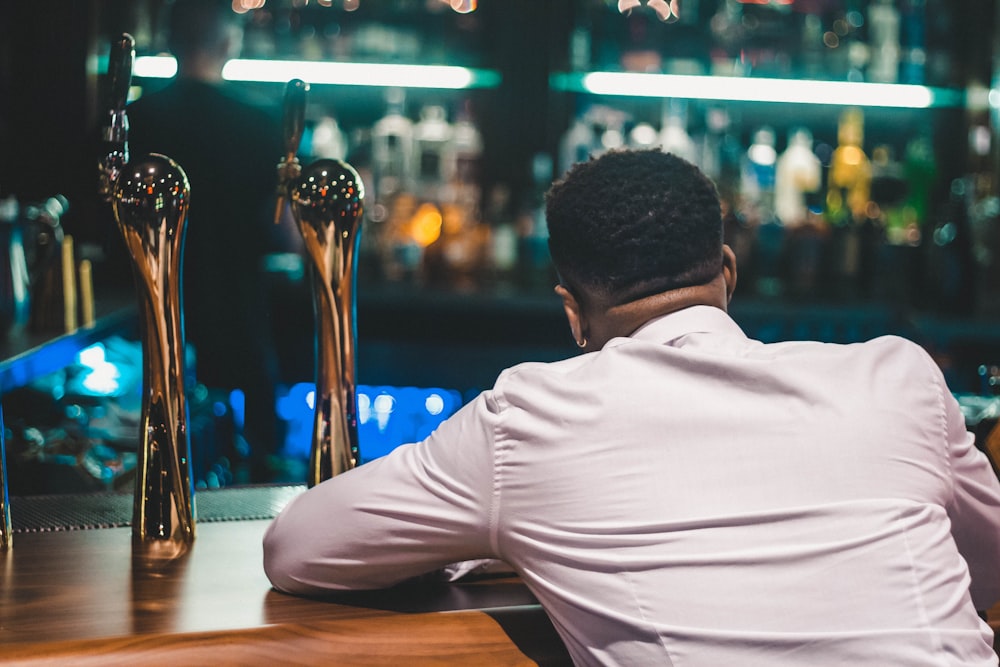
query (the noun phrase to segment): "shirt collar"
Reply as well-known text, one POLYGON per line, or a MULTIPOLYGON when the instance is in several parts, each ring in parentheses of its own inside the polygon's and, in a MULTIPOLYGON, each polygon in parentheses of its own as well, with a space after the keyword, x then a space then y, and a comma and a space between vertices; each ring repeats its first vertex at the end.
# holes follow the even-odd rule
POLYGON ((696 305, 652 319, 631 334, 630 339, 667 344, 688 334, 695 333, 716 333, 735 334, 745 338, 744 332, 726 312, 714 306, 696 305))

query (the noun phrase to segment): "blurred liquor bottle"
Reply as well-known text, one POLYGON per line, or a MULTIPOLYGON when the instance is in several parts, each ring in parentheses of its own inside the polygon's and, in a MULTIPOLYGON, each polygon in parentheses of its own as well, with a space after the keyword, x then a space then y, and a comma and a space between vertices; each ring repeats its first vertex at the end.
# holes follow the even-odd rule
POLYGON ((484 270, 487 265, 489 230, 473 213, 468 207, 452 202, 440 205, 440 232, 436 239, 425 248, 423 256, 423 276, 427 284, 461 292, 470 292, 480 287, 484 279, 484 270))
POLYGON ((904 176, 907 183, 907 193, 904 208, 907 219, 913 221, 922 237, 931 225, 931 201, 938 177, 938 168, 931 135, 929 130, 924 130, 909 140, 905 147, 903 162, 904 176))
POLYGON ((838 128, 838 144, 833 153, 827 179, 826 218, 831 227, 829 271, 831 294, 836 297, 849 299, 857 297, 862 286, 862 268, 866 228, 869 224, 868 209, 870 200, 871 170, 870 161, 863 148, 864 131, 862 110, 850 107, 841 113, 838 128))
POLYGON ((588 160, 597 145, 597 137, 592 119, 588 108, 584 108, 575 117, 560 140, 558 173, 563 174, 574 164, 588 160))
POLYGON ((660 134, 652 124, 644 121, 639 121, 629 130, 627 143, 629 148, 637 150, 647 150, 656 148, 660 146, 660 134))
POLYGON ((553 176, 553 159, 546 153, 537 153, 532 158, 531 169, 533 185, 524 202, 516 224, 518 233, 517 256, 518 265, 517 270, 518 286, 524 289, 548 291, 556 283, 548 251, 548 231, 545 213, 545 193, 551 184, 553 176))
POLYGON ((622 148, 626 146, 627 138, 625 131, 625 126, 628 120, 627 113, 617 108, 604 105, 596 105, 591 108, 590 114, 597 140, 592 151, 592 156, 597 157, 605 152, 622 148))
POLYGON ((926 79, 925 73, 928 56, 926 34, 926 0, 900 0, 901 18, 901 45, 902 61, 900 69, 900 83, 924 85, 926 79))
POLYGON ((372 155, 374 178, 374 201, 387 205, 394 195, 412 189, 413 183, 412 171, 414 131, 412 122, 405 114, 405 92, 398 88, 389 88, 386 93, 386 114, 376 122, 372 130, 372 155))
POLYGON ((746 31, 744 19, 744 4, 735 0, 722 0, 718 5, 717 10, 710 20, 710 28, 712 36, 712 44, 710 48, 711 74, 726 76, 748 74, 749 66, 744 67, 742 55, 746 31))
POLYGON ((493 187, 486 198, 484 209, 484 221, 490 228, 487 251, 487 272, 485 285, 504 291, 514 287, 518 262, 518 246, 517 229, 512 210, 513 203, 510 190, 506 184, 500 183, 493 187))
POLYGON ((741 73, 745 75, 776 77, 788 77, 793 75, 797 66, 794 62, 801 40, 798 18, 790 2, 743 2, 737 11, 727 9, 715 15, 726 32, 732 32, 732 27, 725 28, 725 21, 732 17, 739 16, 739 24, 736 30, 738 48, 736 55, 738 62, 733 73, 741 73))
POLYGON ((951 182, 948 204, 935 222, 927 246, 934 291, 938 299, 938 310, 964 316, 979 315, 996 316, 1000 311, 1000 295, 997 287, 1000 270, 997 252, 1000 248, 1000 202, 996 190, 996 178, 993 168, 996 153, 986 92, 970 87, 967 92, 971 103, 965 114, 968 131, 965 174, 951 182))
POLYGON ((775 132, 770 126, 762 126, 754 133, 752 143, 747 149, 743 159, 740 188, 743 212, 748 219, 758 224, 774 216, 774 195, 777 157, 775 132))
POLYGON ((822 164, 812 147, 813 139, 809 130, 800 127, 791 130, 787 146, 778 159, 776 170, 775 195, 775 210, 778 218, 784 226, 786 235, 783 270, 787 295, 794 298, 805 297, 815 294, 821 273, 823 250, 827 234, 826 226, 818 212, 816 204, 822 183, 822 164))
MULTIPOLYGON (((424 260, 426 276, 429 282, 460 291, 471 291, 483 285, 489 278, 490 227, 483 221, 480 206, 480 173, 483 145, 479 130, 473 120, 470 104, 465 100, 459 106, 455 121, 447 131, 447 140, 443 148, 438 199, 441 208, 442 222, 440 236, 426 248, 424 260)), ((446 133, 443 127, 435 127, 433 133, 439 136, 446 133)))
POLYGON ((421 199, 432 201, 440 200, 440 188, 445 179, 445 158, 452 135, 452 127, 448 122, 445 107, 438 105, 427 105, 421 109, 419 121, 413 126, 413 171, 415 192, 421 199))
POLYGON ((824 42, 823 16, 817 11, 808 11, 801 17, 801 41, 797 60, 798 64, 797 75, 802 78, 809 79, 823 79, 826 75, 825 57, 827 48, 824 42))
POLYGON ((371 127, 371 153, 372 190, 368 195, 371 199, 371 205, 367 207, 366 226, 361 236, 362 254, 367 261, 362 266, 377 264, 379 277, 392 281, 415 275, 419 263, 420 247, 409 234, 407 222, 417 204, 412 197, 413 178, 411 170, 413 159, 413 123, 405 112, 405 92, 399 88, 390 88, 385 92, 386 112, 371 127))
POLYGON ((977 308, 979 313, 995 317, 1000 315, 1000 198, 997 191, 997 176, 993 168, 997 152, 990 120, 990 111, 988 107, 970 111, 968 115, 969 137, 969 171, 972 184, 972 196, 970 202, 970 226, 972 235, 973 251, 977 268, 977 308))
POLYGON ((733 208, 738 194, 743 147, 734 132, 731 111, 721 106, 711 106, 706 110, 704 122, 705 130, 701 140, 700 155, 698 163, 704 173, 716 182, 724 208, 733 208))
POLYGON ((700 166, 707 175, 715 181, 719 194, 723 220, 725 241, 733 250, 742 267, 750 270, 756 231, 743 215, 740 203, 741 180, 745 148, 741 143, 735 130, 731 110, 721 106, 712 106, 707 109, 705 117, 705 132, 702 140, 700 166))
POLYGON ((876 300, 901 306, 913 305, 920 279, 920 247, 921 231, 915 215, 906 205, 909 189, 903 164, 896 160, 892 145, 878 144, 872 151, 871 217, 875 220, 880 231, 880 241, 877 251, 875 286, 876 300))
POLYGON ((967 176, 954 179, 951 183, 948 200, 938 215, 927 245, 930 282, 930 291, 935 300, 934 306, 937 311, 955 316, 972 316, 976 308, 976 263, 973 253, 973 242, 971 234, 969 216, 969 203, 973 196, 973 179, 967 176))
POLYGON ((876 207, 873 211, 884 231, 886 243, 891 246, 915 246, 919 244, 921 233, 916 217, 906 206, 907 197, 909 192, 904 166, 895 158, 892 145, 880 144, 872 150, 872 176, 871 197, 876 207))
POLYGON ((893 0, 872 0, 868 8, 868 30, 871 59, 868 69, 868 80, 874 82, 897 83, 900 58, 900 15, 893 0))
POLYGON ((479 217, 483 147, 482 136, 474 120, 470 102, 466 99, 460 103, 455 121, 452 125, 449 139, 444 149, 442 177, 445 187, 444 201, 452 201, 469 210, 471 215, 479 217))
POLYGON ((755 232, 755 246, 749 267, 752 283, 757 294, 768 297, 780 296, 784 290, 780 265, 784 242, 784 229, 775 212, 775 190, 777 158, 775 133, 772 127, 764 126, 755 131, 753 142, 746 151, 741 182, 741 203, 744 217, 755 232))
POLYGON ((673 154, 695 164, 698 158, 695 144, 688 132, 687 100, 669 98, 662 101, 661 126, 659 137, 661 148, 664 152, 673 154))
POLYGON ((818 191, 822 181, 822 171, 821 162, 812 149, 813 138, 811 133, 807 128, 799 127, 790 131, 787 146, 777 161, 775 180, 775 210, 778 217, 786 227, 795 227, 805 224, 808 216, 807 195, 818 191))

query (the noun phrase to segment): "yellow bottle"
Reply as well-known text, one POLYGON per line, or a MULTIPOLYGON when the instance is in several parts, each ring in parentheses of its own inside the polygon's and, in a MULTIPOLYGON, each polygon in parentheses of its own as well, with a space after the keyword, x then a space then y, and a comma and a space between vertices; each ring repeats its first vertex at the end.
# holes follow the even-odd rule
POLYGON ((838 129, 838 145, 833 153, 829 172, 827 198, 827 212, 829 221, 833 224, 843 224, 847 222, 864 220, 870 201, 871 177, 871 164, 863 149, 863 141, 864 121, 862 111, 856 108, 849 108, 841 114, 838 129))

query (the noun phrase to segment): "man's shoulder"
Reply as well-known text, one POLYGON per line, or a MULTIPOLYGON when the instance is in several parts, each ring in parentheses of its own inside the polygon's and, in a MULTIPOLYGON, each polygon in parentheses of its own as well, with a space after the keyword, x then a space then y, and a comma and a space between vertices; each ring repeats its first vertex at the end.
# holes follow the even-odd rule
POLYGON ((862 341, 847 343, 835 343, 813 340, 779 342, 766 344, 768 348, 782 351, 807 353, 812 352, 846 356, 867 355, 904 355, 927 356, 927 352, 921 345, 903 336, 892 334, 886 334, 862 341))
POLYGON ((504 369, 499 375, 493 387, 493 392, 497 394, 526 393, 533 394, 537 391, 564 390, 569 388, 568 383, 572 381, 571 375, 589 362, 594 355, 577 355, 565 359, 550 361, 530 361, 522 362, 504 369))
POLYGON ((572 371, 587 363, 592 355, 579 354, 564 358, 546 361, 528 361, 522 362, 505 369, 501 375, 521 377, 528 379, 542 375, 563 375, 572 371))
POLYGON ((892 363, 901 368, 908 369, 914 373, 921 372, 930 373, 937 380, 943 382, 943 375, 937 362, 928 350, 921 345, 904 337, 895 335, 885 335, 871 340, 864 344, 879 359, 883 359, 888 363, 892 363))
POLYGON ((916 362, 931 361, 931 357, 924 347, 909 339, 898 335, 882 335, 863 342, 843 346, 859 354, 872 355, 878 358, 901 358, 916 362))
POLYGON ((845 344, 810 342, 779 344, 788 347, 790 352, 784 361, 799 365, 805 364, 820 373, 836 373, 838 377, 844 378, 852 376, 871 384, 876 377, 879 387, 893 386, 901 390, 905 387, 927 387, 933 385, 943 386, 943 375, 938 365, 928 351, 918 343, 898 335, 883 335, 865 341, 845 344), (798 352, 802 355, 799 359, 794 358, 798 352))

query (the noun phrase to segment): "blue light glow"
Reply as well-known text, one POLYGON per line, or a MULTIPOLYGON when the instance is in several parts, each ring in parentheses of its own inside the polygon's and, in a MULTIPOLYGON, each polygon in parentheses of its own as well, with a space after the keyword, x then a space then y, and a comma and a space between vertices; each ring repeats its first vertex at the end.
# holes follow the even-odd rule
POLYGON ((240 389, 235 389, 230 392, 229 401, 233 414, 233 419, 235 424, 238 429, 242 430, 245 422, 245 393, 240 389))
MULTIPOLYGON (((401 444, 420 441, 428 436, 446 419, 462 406, 463 398, 459 392, 449 389, 359 385, 356 389, 358 435, 362 463, 384 456, 401 444)), ((308 456, 311 443, 314 414, 314 385, 310 383, 297 383, 278 395, 277 414, 287 425, 284 452, 286 456, 299 457, 308 456)))
POLYGON ((77 363, 85 368, 81 380, 81 386, 94 395, 115 395, 119 390, 121 385, 119 381, 121 376, 117 367, 106 360, 106 351, 104 345, 99 342, 80 351, 77 357, 77 363))
POLYGON ((442 396, 435 392, 428 396, 425 401, 425 408, 430 415, 435 416, 441 413, 444 408, 444 400, 442 396))

